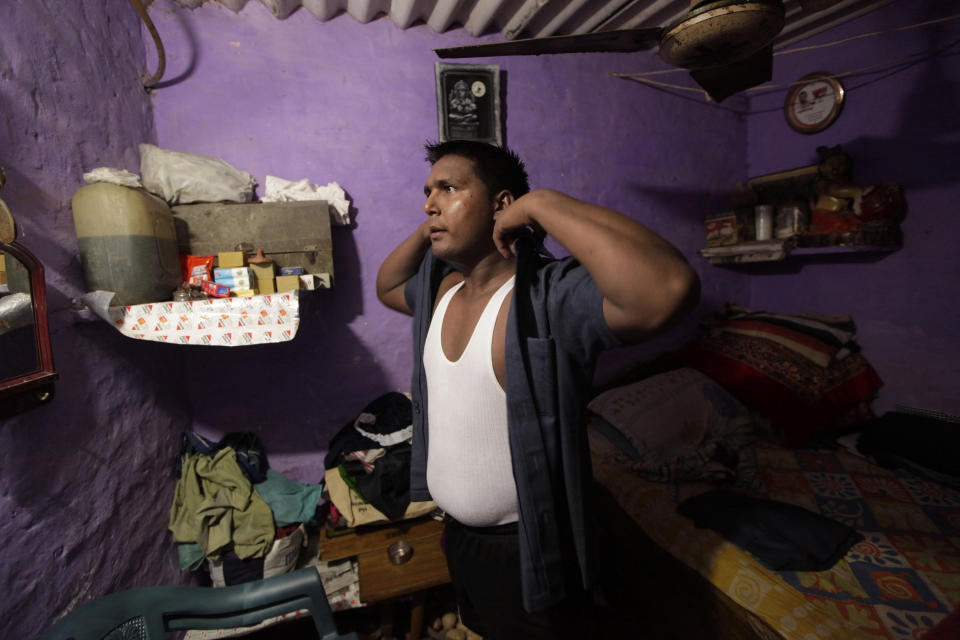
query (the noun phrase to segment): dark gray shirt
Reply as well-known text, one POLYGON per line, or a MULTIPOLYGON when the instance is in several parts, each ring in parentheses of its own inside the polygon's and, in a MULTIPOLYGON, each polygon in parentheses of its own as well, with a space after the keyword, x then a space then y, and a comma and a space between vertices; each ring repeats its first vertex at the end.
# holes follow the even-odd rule
MULTIPOLYGON (((517 268, 514 292, 508 317, 506 339, 506 391, 510 449, 519 502, 519 537, 524 606, 529 611, 541 610, 563 599, 572 577, 578 576, 586 588, 593 582, 592 524, 587 503, 592 477, 584 414, 591 387, 596 359, 601 351, 621 344, 608 328, 602 314, 602 296, 588 271, 573 258, 555 259, 530 238, 517 239, 517 268)), ((422 363, 423 351, 439 283, 453 268, 427 251, 418 273, 405 284, 406 302, 413 311, 414 363, 411 390, 413 401, 413 450, 411 464, 411 500, 430 500, 426 479, 427 437, 427 382, 422 363)))

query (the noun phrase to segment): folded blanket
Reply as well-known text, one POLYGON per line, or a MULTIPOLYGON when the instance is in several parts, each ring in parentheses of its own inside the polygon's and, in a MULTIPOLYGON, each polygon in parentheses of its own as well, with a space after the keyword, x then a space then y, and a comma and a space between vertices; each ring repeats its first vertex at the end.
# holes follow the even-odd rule
POLYGON ((833 361, 842 359, 860 350, 856 337, 856 326, 850 316, 834 316, 818 314, 799 314, 785 315, 751 310, 747 308, 729 304, 718 314, 705 322, 707 328, 714 331, 722 331, 766 339, 779 344, 823 367, 829 366, 833 361))
POLYGON ((855 544, 864 538, 857 531, 843 524, 795 505, 772 500, 756 498, 729 490, 719 489, 689 498, 678 505, 677 512, 693 519, 697 528, 709 528, 717 531, 737 546, 753 554, 767 568, 777 571, 822 571, 831 568, 855 544))

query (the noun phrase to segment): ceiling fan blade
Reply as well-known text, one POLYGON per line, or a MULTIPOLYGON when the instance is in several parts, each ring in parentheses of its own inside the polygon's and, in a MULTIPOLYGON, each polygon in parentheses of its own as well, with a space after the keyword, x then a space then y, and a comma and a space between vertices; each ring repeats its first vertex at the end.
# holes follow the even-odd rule
POLYGON ((689 75, 707 92, 711 98, 718 103, 732 95, 771 80, 773 63, 772 44, 746 58, 731 64, 691 70, 689 75))
POLYGON ((442 48, 434 50, 440 58, 460 58, 494 56, 530 55, 593 52, 632 52, 650 49, 659 44, 661 28, 642 28, 610 31, 573 35, 524 39, 493 43, 442 48))

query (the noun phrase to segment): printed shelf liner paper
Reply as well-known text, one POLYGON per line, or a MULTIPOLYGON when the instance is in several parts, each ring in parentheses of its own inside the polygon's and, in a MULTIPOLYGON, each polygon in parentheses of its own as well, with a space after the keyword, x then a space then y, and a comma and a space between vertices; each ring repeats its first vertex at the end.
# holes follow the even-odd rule
POLYGON ((243 297, 151 303, 121 307, 108 307, 109 321, 124 335, 130 338, 180 344, 215 346, 242 346, 286 342, 295 337, 299 324, 299 304, 297 291, 243 297))

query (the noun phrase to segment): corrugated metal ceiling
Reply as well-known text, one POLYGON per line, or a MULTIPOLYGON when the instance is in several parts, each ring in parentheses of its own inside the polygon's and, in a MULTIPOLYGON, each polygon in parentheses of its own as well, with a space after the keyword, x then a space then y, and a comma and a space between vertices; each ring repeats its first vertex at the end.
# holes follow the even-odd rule
MULTIPOLYGON (((192 8, 214 1, 237 12, 249 2, 258 1, 281 20, 298 10, 306 10, 324 22, 345 12, 363 24, 384 15, 404 29, 422 22, 441 33, 461 26, 474 37, 500 32, 504 39, 576 34, 629 28, 663 26, 682 16, 690 7, 690 0, 330 0, 175 0, 179 5, 192 8)), ((784 0, 787 24, 774 43, 780 47, 799 41, 891 2, 893 0, 784 0)))

